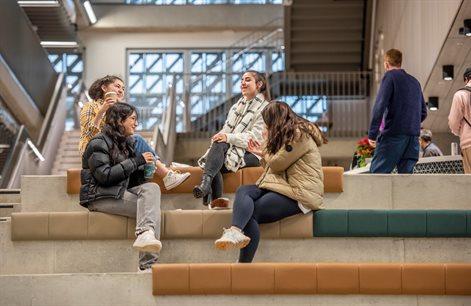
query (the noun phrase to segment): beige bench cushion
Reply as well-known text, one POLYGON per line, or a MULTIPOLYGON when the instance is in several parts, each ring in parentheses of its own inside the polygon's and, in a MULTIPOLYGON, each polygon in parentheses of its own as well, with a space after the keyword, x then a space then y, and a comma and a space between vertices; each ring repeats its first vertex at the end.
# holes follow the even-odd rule
MULTIPOLYGON (((43 240, 86 240, 133 239, 135 230, 135 219, 101 213, 84 211, 86 212, 27 212, 13 213, 11 217, 11 237, 12 241, 43 240)), ((173 210, 171 211, 162 211, 161 234, 162 239, 186 239, 190 238, 201 239, 214 239, 220 237, 223 227, 227 228, 231 226, 232 210, 173 210)), ((261 225, 261 237, 266 238, 313 238, 313 213, 301 214, 290 217, 277 222, 261 225)))

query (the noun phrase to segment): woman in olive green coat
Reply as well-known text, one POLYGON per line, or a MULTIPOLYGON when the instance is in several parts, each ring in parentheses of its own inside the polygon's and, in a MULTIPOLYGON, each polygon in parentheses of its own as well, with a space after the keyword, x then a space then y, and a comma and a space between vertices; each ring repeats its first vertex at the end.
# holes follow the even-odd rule
POLYGON ((305 213, 322 208, 323 200, 323 176, 321 164, 321 158, 318 147, 327 142, 317 126, 298 115, 285 102, 273 101, 261 113, 266 126, 264 133, 265 142, 262 149, 261 145, 254 140, 249 140, 248 151, 262 157, 261 164, 264 168, 264 172, 255 185, 247 185, 239 187, 235 196, 231 229, 225 229, 222 237, 215 242, 216 248, 222 250, 228 249, 232 247, 240 248, 239 262, 251 262, 257 249, 259 241, 259 224, 273 222, 300 213, 305 213))

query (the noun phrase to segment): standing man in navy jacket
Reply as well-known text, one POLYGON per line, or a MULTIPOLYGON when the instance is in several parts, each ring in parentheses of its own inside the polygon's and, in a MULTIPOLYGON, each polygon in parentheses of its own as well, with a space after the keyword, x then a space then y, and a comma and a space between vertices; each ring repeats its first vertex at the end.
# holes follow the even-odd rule
POLYGON ((427 114, 425 103, 420 84, 417 79, 407 73, 401 68, 402 62, 402 55, 401 51, 394 49, 389 49, 384 56, 384 66, 386 71, 383 78, 374 106, 368 134, 369 141, 372 146, 376 147, 375 154, 370 169, 370 173, 391 173, 396 166, 399 173, 412 173, 415 165, 419 157, 419 145, 418 138, 420 134, 421 122, 426 118, 427 114), (384 129, 380 134, 379 130, 383 117, 385 121, 384 129))

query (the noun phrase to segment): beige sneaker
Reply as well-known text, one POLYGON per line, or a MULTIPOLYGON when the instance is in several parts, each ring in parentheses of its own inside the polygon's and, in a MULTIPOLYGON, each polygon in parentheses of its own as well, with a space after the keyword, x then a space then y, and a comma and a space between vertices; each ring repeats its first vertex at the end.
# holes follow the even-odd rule
POLYGON ((167 174, 163 179, 164 185, 167 190, 170 190, 176 187, 182 183, 191 175, 189 172, 183 173, 181 173, 177 171, 169 170, 167 174))
POLYGON ((215 241, 215 245, 216 249, 221 250, 227 250, 231 248, 242 248, 246 247, 249 243, 250 242, 250 238, 246 236, 241 232, 232 228, 228 228, 230 229, 224 229, 222 237, 215 241))

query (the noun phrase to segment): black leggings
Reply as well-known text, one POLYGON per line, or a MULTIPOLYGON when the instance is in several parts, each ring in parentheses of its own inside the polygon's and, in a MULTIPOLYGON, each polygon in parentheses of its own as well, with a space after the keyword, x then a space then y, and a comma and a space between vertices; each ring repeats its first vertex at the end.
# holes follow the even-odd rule
POLYGON ((259 188, 254 185, 245 185, 238 188, 236 192, 234 203, 232 221, 232 225, 237 227, 243 230, 245 235, 251 238, 250 243, 244 248, 240 250, 239 262, 251 262, 257 250, 260 238, 259 224, 274 222, 296 214, 302 213, 296 201, 278 193, 259 188))
MULTIPOLYGON (((225 160, 227 151, 230 145, 224 142, 217 142, 213 143, 209 152, 208 153, 204 170, 204 174, 209 176, 212 178, 212 182, 211 186, 212 190, 211 198, 216 199, 221 197, 223 193, 223 178, 222 174, 230 172, 224 165, 225 160)), ((260 165, 258 158, 252 153, 246 152, 244 156, 244 160, 246 164, 245 167, 256 167, 260 165)))

